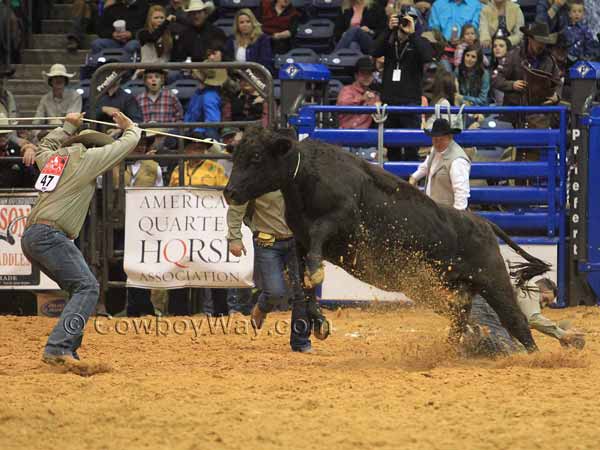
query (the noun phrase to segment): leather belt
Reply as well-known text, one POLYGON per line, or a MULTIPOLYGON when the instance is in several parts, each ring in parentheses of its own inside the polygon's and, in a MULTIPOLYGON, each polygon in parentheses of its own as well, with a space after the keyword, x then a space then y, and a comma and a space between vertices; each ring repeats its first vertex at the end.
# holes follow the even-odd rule
POLYGON ((73 240, 76 238, 72 236, 71 236, 67 233, 59 226, 57 225, 55 221, 53 221, 42 219, 36 219, 35 222, 28 224, 26 228, 27 229, 36 224, 46 225, 55 229, 61 232, 66 235, 69 239, 73 240))
MULTIPOLYGON (((281 236, 271 235, 275 237, 275 241, 286 241, 292 239, 293 239, 294 236, 281 236)), ((254 238, 257 238, 259 233, 260 232, 254 232, 253 235, 254 238)))

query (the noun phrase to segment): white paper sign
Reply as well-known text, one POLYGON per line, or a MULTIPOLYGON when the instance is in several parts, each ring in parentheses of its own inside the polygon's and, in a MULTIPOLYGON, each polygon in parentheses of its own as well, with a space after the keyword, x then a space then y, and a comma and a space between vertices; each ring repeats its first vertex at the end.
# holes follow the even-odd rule
POLYGON ((6 194, 0 196, 0 289, 10 289, 53 290, 59 289, 58 285, 30 263, 23 253, 21 247, 21 239, 25 230, 27 218, 37 198, 38 193, 26 193, 22 194, 6 194))
POLYGON ((254 257, 251 231, 246 226, 242 227, 243 241, 248 254, 241 257, 232 256, 228 250, 226 217, 228 206, 220 190, 205 188, 184 187, 180 188, 144 189, 126 188, 126 205, 124 269, 128 277, 127 286, 168 289, 186 287, 253 287, 253 265, 254 257))

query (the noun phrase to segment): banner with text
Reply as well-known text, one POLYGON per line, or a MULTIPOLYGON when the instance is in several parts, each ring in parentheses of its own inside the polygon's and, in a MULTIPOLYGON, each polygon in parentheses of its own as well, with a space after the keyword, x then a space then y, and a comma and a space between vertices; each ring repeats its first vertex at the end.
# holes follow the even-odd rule
POLYGON ((60 288, 52 280, 42 273, 28 261, 21 249, 21 238, 25 230, 27 218, 37 198, 37 192, 26 193, 4 194, 0 195, 0 289, 7 289, 55 290, 60 288))
POLYGON ((248 253, 239 258, 230 254, 228 250, 226 217, 228 206, 220 190, 205 188, 168 188, 156 189, 127 188, 126 193, 126 204, 124 269, 127 275, 127 285, 134 287, 158 288, 205 287, 253 287, 253 266, 254 256, 251 231, 244 224, 242 228, 244 246, 248 253))

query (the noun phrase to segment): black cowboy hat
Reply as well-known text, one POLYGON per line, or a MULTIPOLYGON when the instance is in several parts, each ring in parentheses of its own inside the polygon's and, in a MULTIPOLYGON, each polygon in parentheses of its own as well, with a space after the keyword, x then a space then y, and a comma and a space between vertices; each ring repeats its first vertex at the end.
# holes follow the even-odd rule
POLYGON ((373 73, 376 69, 372 59, 370 56, 364 56, 359 58, 358 59, 355 64, 354 71, 355 73, 362 72, 368 72, 373 73))
POLYGON ((556 44, 557 40, 557 33, 550 33, 549 24, 542 22, 535 22, 520 28, 521 31, 527 36, 534 39, 538 42, 551 45, 556 44))
POLYGON ((428 136, 435 137, 443 136, 461 133, 459 132, 463 131, 457 128, 452 128, 449 123, 447 119, 439 118, 435 120, 431 129, 425 129, 424 131, 428 136))

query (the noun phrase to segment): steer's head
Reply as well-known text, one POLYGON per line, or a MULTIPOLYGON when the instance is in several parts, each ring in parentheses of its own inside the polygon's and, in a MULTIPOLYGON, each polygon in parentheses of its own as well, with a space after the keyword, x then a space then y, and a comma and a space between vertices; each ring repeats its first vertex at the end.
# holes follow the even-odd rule
POLYGON ((292 151, 294 143, 290 135, 258 127, 251 127, 246 130, 242 139, 233 150, 233 166, 230 178, 224 192, 225 198, 229 204, 242 204, 252 199, 259 197, 265 193, 281 189, 293 178, 297 155, 297 151, 292 151))

